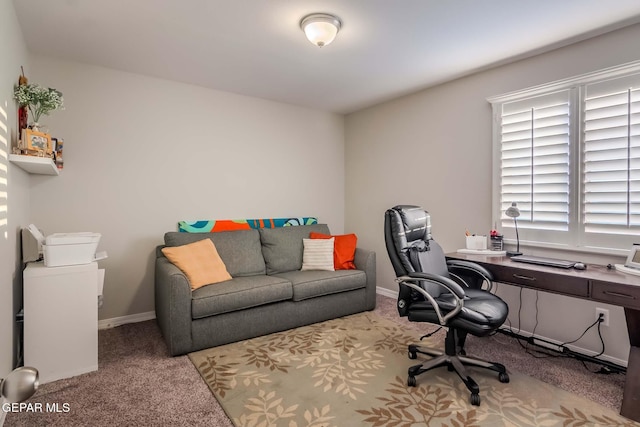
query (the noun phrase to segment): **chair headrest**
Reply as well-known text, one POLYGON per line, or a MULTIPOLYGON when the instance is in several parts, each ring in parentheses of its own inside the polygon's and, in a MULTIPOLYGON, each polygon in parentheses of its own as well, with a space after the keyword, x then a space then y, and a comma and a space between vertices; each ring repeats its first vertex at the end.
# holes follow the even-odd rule
POLYGON ((400 217, 402 225, 404 229, 405 237, 408 246, 411 246, 412 243, 416 241, 427 241, 431 239, 431 225, 429 213, 419 206, 407 205, 398 205, 391 209, 396 211, 400 217))
POLYGON ((408 251, 413 248, 419 251, 429 250, 429 242, 431 235, 430 214, 418 206, 406 205, 398 205, 386 211, 385 218, 385 240, 387 251, 397 276, 397 277, 417 270, 412 266, 408 251))

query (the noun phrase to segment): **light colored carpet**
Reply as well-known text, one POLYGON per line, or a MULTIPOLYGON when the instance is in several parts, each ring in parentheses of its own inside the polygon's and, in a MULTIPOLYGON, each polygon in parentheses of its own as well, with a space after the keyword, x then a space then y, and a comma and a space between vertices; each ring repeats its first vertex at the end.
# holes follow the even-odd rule
MULTIPOLYGON (((200 426, 232 427, 231 422, 187 356, 170 357, 155 320, 151 320, 99 331, 99 371, 42 385, 28 403, 70 405, 70 411, 65 413, 45 412, 17 412, 8 414, 3 427, 27 426, 70 427, 99 426, 200 426)), ((469 354, 502 363, 509 369, 516 369, 522 373, 586 398, 609 408, 615 413, 619 411, 625 374, 595 375, 584 368, 580 362, 570 358, 535 358, 525 352, 516 340, 502 335, 482 338, 468 337, 466 348, 469 354)), ((425 334, 437 328, 433 325, 412 323, 398 316, 395 300, 378 294, 375 313, 407 330, 425 334)), ((438 332, 433 339, 444 340, 442 332, 438 332)), ((598 369, 592 365, 591 370, 598 369)))
MULTIPOLYGON (((470 368, 470 373, 480 385, 482 404, 478 407, 468 404, 469 393, 456 374, 441 368, 419 376, 417 387, 406 387, 406 369, 417 362, 407 358, 407 343, 418 341, 420 334, 382 317, 372 311, 193 353, 189 357, 234 424, 238 426, 275 426, 293 427, 304 426, 468 426, 472 425, 501 426, 630 426, 637 425, 605 407, 510 369, 511 383, 501 384, 494 372, 470 368)), ((435 339, 422 344, 437 347, 441 340, 435 339)))

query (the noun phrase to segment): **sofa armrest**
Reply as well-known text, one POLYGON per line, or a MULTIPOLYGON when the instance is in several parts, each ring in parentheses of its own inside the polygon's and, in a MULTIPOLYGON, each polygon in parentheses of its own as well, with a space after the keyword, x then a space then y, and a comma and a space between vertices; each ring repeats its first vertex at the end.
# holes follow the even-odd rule
POLYGON ((372 310, 375 308, 376 302, 376 253, 373 251, 360 248, 356 248, 354 263, 355 263, 357 269, 365 272, 366 276, 366 303, 367 309, 372 310))
POLYGON ((174 356, 186 353, 192 348, 191 323, 192 319, 191 312, 191 290, 188 280, 181 270, 164 257, 157 257, 155 268, 155 306, 156 318, 171 355, 174 356))

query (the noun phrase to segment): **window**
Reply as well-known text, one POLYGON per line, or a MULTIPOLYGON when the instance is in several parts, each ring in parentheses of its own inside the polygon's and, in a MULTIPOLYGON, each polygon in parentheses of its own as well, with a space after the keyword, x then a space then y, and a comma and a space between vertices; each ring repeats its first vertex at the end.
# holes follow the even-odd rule
POLYGON ((494 198, 495 204, 494 221, 505 229, 514 227, 513 219, 505 216, 504 211, 516 201, 522 214, 518 219, 521 242, 527 244, 579 250, 627 250, 633 242, 640 242, 640 61, 634 63, 489 99, 494 108, 494 198))

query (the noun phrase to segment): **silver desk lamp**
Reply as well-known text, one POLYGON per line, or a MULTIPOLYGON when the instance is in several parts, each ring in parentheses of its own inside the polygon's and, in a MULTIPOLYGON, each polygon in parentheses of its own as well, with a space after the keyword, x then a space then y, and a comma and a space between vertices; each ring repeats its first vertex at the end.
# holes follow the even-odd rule
POLYGON ((520 215, 520 211, 518 207, 516 202, 512 202, 512 205, 505 211, 505 215, 514 219, 516 235, 517 244, 516 251, 508 251, 506 256, 517 256, 523 254, 519 250, 519 236, 518 232, 517 219, 520 215))
POLYGON ((5 398, 12 403, 18 403, 27 399, 33 395, 39 386, 39 374, 36 368, 30 367, 19 367, 9 373, 5 379, 0 379, 0 398, 5 398))

